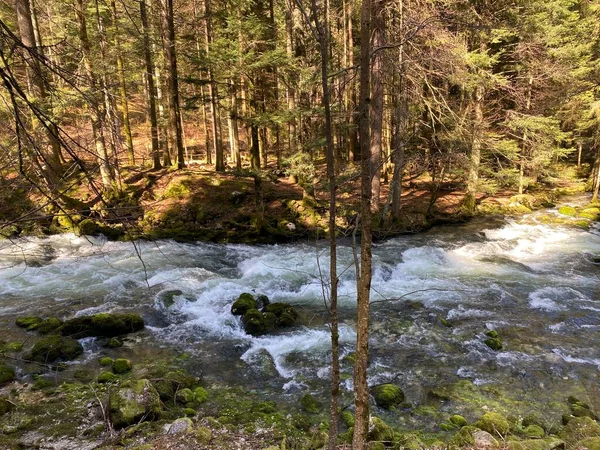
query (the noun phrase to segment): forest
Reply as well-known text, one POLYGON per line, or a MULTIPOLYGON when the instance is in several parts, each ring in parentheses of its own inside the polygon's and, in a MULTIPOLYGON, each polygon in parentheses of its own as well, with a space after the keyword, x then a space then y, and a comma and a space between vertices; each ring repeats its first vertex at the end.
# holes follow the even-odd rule
POLYGON ((592 0, 6 0, 0 8, 0 448, 270 449, 426 449, 594 450, 600 448, 598 385, 600 218, 600 2, 592 0))

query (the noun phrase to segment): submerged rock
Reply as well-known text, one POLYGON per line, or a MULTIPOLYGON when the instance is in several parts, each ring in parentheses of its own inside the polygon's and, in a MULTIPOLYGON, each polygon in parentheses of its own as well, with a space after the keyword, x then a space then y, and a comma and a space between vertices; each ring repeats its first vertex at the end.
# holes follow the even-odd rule
POLYGON ((142 421, 151 420, 155 420, 159 418, 162 410, 162 404, 157 391, 147 379, 141 379, 121 388, 111 392, 109 399, 109 417, 112 423, 115 428, 122 428, 142 421))
POLYGON ((375 402, 377 406, 384 409, 389 409, 398 406, 403 403, 405 398, 404 394, 401 389, 397 386, 392 384, 382 384, 371 388, 371 394, 373 395, 375 402))
POLYGON ((273 314, 276 318, 276 326, 283 327, 289 327, 295 325, 298 314, 294 308, 290 305, 286 303, 280 302, 275 302, 277 303, 272 303, 264 307, 262 310, 263 313, 269 313, 273 314))
POLYGON ((59 360, 68 361, 78 358, 83 352, 83 348, 77 340, 67 337, 56 335, 52 335, 42 339, 42 340, 35 344, 31 351, 25 355, 25 359, 43 363, 51 363, 59 360))
POLYGON ((88 337, 114 337, 138 331, 144 328, 144 322, 140 315, 134 313, 116 314, 103 313, 90 316, 77 317, 66 321, 60 329, 60 333, 64 336, 71 336, 79 338, 88 337))
POLYGON ((248 311, 254 309, 258 309, 258 305, 253 295, 249 293, 242 293, 238 298, 233 304, 231 308, 231 313, 234 315, 244 315, 248 311))

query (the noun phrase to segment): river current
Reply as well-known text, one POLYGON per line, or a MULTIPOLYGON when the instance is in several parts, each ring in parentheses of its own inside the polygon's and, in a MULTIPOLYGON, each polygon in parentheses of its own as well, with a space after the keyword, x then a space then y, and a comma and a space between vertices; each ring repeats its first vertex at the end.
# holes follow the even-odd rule
MULTIPOLYGON (((391 381, 401 384, 413 406, 431 404, 435 389, 469 379, 473 386, 489 387, 542 408, 572 392, 598 402, 598 377, 600 369, 600 267, 595 260, 600 254, 600 230, 593 228, 589 231, 539 223, 534 213, 521 219, 477 220, 465 225, 439 227, 421 234, 392 238, 373 246, 374 264, 369 379, 372 384, 391 381), (497 352, 484 345, 485 330, 498 330, 505 347, 497 352)), ((321 280, 327 279, 328 257, 326 242, 308 242, 286 245, 262 246, 176 243, 171 241, 147 242, 109 242, 102 238, 64 235, 0 242, 0 322, 9 330, 16 316, 37 314, 66 317, 108 311, 139 311, 149 325, 140 344, 150 350, 160 348, 191 354, 191 367, 209 381, 237 383, 278 398, 296 398, 305 391, 326 395, 329 373, 329 339, 321 280), (292 303, 300 313, 300 325, 275 334, 257 337, 246 335, 237 317, 230 315, 230 306, 241 292, 265 293, 271 300, 292 303)), ((344 390, 347 395, 351 389, 351 356, 355 335, 355 305, 356 295, 352 246, 347 243, 339 248, 340 298, 344 390)), ((91 361, 100 350, 88 344, 86 355, 91 361)))

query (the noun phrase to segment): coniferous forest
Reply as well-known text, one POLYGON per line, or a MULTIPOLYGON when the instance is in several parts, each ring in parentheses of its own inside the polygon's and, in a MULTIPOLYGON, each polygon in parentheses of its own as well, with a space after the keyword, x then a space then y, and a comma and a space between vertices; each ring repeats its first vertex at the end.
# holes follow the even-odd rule
POLYGON ((596 0, 4 0, 0 8, 0 448, 85 449, 423 449, 600 450, 598 371, 600 358, 600 296, 600 3, 596 0))

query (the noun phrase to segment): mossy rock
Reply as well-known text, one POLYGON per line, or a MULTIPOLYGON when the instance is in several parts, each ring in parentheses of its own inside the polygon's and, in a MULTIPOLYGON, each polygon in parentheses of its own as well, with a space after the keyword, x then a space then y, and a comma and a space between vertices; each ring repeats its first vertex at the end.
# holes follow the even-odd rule
POLYGON ((263 313, 273 313, 276 317, 276 325, 280 327, 289 327, 295 325, 298 315, 294 307, 286 303, 280 302, 276 302, 265 306, 262 310, 263 313))
POLYGON ((99 359, 98 362, 100 366, 112 366, 113 364, 113 359, 109 357, 103 357, 99 359))
POLYGON ((97 377, 97 382, 100 383, 107 383, 116 381, 118 378, 115 374, 109 371, 106 371, 102 373, 97 377))
POLYGON ((600 437, 590 437, 592 438, 587 438, 580 441, 576 443, 575 447, 578 449, 596 450, 600 450, 600 437))
POLYGON ((391 384, 382 384, 371 388, 371 394, 373 395, 376 405, 381 408, 385 409, 389 409, 393 407, 396 407, 403 403, 405 397, 403 392, 398 386, 391 384))
POLYGON ((524 429, 531 425, 535 425, 541 428, 546 431, 550 431, 551 425, 544 420, 536 413, 531 413, 527 415, 522 419, 522 425, 524 429))
POLYGON ((574 417, 589 417, 593 419, 593 420, 597 420, 597 416, 592 412, 590 406, 586 403, 572 396, 567 399, 571 412, 574 417))
POLYGON ((242 323, 244 327, 245 332, 251 335, 255 336, 264 334, 267 330, 267 325, 263 313, 256 309, 248 309, 242 317, 242 323))
POLYGON ((468 422, 467 421, 463 416, 456 414, 451 416, 448 420, 448 422, 456 426, 461 428, 465 426, 467 426, 468 422))
POLYGON ((193 388, 197 381, 194 377, 182 370, 168 372, 161 377, 153 381, 153 385, 163 401, 167 401, 173 399, 177 391, 187 388, 193 388))
POLYGON ((208 399, 208 392, 202 387, 196 387, 193 391, 193 401, 195 405, 199 405, 206 402, 208 399))
POLYGON ((27 316, 23 317, 20 317, 15 320, 15 323, 18 327, 27 329, 28 330, 32 330, 39 324, 44 320, 40 317, 34 316, 27 316))
POLYGON ((34 330, 41 334, 48 334, 53 332, 60 328, 64 324, 61 320, 55 317, 51 317, 46 319, 34 326, 27 328, 30 330, 34 330))
POLYGON ((186 417, 182 418, 179 418, 172 423, 169 427, 167 434, 175 434, 188 433, 193 430, 193 423, 191 419, 186 417))
POLYGON ((186 408, 188 407, 184 408, 183 413, 188 417, 192 417, 196 415, 196 410, 192 408, 186 408))
POLYGON ((484 344, 494 351, 498 351, 503 349, 503 343, 501 339, 497 337, 495 338, 490 338, 484 340, 484 344))
POLYGON ((10 342, 1 346, 0 352, 6 353, 9 352, 17 352, 21 351, 23 347, 23 343, 19 342, 10 342))
POLYGON ((560 440, 553 438, 546 439, 532 439, 520 441, 508 441, 508 450, 547 450, 564 449, 564 442, 560 440))
POLYGON ((422 450, 425 446, 421 441, 418 435, 414 433, 407 433, 400 436, 398 440, 398 444, 395 448, 406 450, 422 450))
POLYGON ((79 235, 86 235, 91 236, 99 234, 101 232, 101 228, 94 220, 90 219, 84 219, 79 223, 77 228, 79 235))
POLYGON ((175 396, 175 398, 177 402, 185 405, 185 404, 193 402, 194 398, 194 394, 192 390, 188 388, 183 388, 185 389, 178 390, 175 396))
POLYGON ((577 211, 574 207, 568 206, 562 206, 560 207, 559 207, 558 211, 560 214, 573 217, 577 215, 577 211))
POLYGON ((109 417, 114 427, 118 429, 143 421, 150 420, 155 420, 159 418, 162 411, 162 405, 159 395, 148 379, 142 379, 131 383, 129 386, 124 386, 111 392, 109 398, 109 417))
POLYGON ((596 437, 600 437, 600 425, 590 417, 573 417, 565 426, 558 435, 566 442, 568 446, 572 445, 585 438, 596 437))
POLYGON ((7 399, 2 397, 0 397, 0 417, 8 413, 14 409, 14 404, 7 399))
POLYGON ((270 300, 267 295, 262 294, 260 294, 256 296, 255 301, 256 299, 257 309, 259 309, 259 310, 266 307, 266 306, 270 304, 270 300))
POLYGON ((198 442, 204 445, 208 445, 210 442, 212 438, 212 432, 209 428, 202 426, 198 426, 195 431, 195 435, 198 442))
POLYGON ((523 431, 524 435, 528 437, 529 438, 536 439, 540 439, 544 437, 545 436, 545 432, 543 428, 537 425, 530 425, 526 427, 525 427, 523 431))
POLYGON ((77 317, 66 321, 60 329, 62 336, 72 336, 77 338, 90 337, 114 337, 138 331, 144 328, 144 322, 140 315, 134 313, 116 314, 103 313, 90 316, 77 317))
POLYGON ((123 346, 123 340, 119 338, 115 337, 113 337, 107 342, 106 347, 111 348, 119 348, 123 346))
POLYGON ((492 412, 487 412, 475 425, 475 426, 495 436, 499 435, 504 436, 509 433, 510 427, 509 423, 505 417, 498 413, 492 412))
POLYGON ((499 334, 494 330, 489 330, 485 332, 485 335, 491 338, 499 338, 499 334))
POLYGON ((123 358, 117 358, 119 359, 115 359, 112 365, 112 369, 115 374, 123 374, 128 372, 132 370, 132 365, 130 360, 123 358))
POLYGON ((0 363, 0 385, 5 383, 12 382, 15 378, 15 369, 2 363, 0 363))
POLYGON ((233 304, 231 308, 231 313, 234 315, 243 315, 250 310, 258 309, 257 302, 252 294, 248 293, 242 293, 238 298, 233 304))
POLYGON ((300 398, 300 404, 303 410, 310 413, 319 413, 322 407, 321 403, 316 400, 314 396, 312 396, 309 392, 300 398))
POLYGON ((34 345, 31 351, 25 355, 25 359, 43 363, 51 363, 59 360, 68 361, 75 359, 83 353, 83 348, 77 340, 67 337, 56 335, 51 335, 44 338, 34 345))
POLYGON ((472 426, 464 426, 453 436, 450 442, 451 444, 460 447, 474 446, 475 442, 473 435, 476 431, 479 431, 479 428, 472 426))

